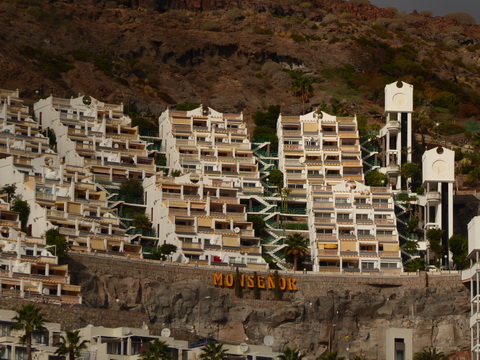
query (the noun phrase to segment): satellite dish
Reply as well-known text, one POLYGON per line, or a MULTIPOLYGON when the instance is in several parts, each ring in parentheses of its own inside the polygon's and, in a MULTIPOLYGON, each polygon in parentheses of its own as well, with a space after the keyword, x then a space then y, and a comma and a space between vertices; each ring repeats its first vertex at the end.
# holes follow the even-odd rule
POLYGON ((171 333, 170 329, 166 328, 164 328, 163 330, 162 328, 161 335, 163 337, 170 337, 171 333))
POLYGON ((124 328, 123 329, 123 335, 128 335, 132 332, 130 332, 130 328, 126 327, 124 328))
POLYGON ((305 161, 305 157, 300 157, 299 160, 300 163, 304 163, 305 161))
POLYGON ((244 343, 241 343, 239 346, 239 348, 242 353, 246 353, 249 349, 248 344, 244 343))
POLYGON ((236 234, 240 233, 240 228, 239 227, 235 227, 234 230, 234 231, 236 234))
POLYGON ((264 337, 263 341, 264 345, 268 346, 272 346, 274 342, 274 338, 272 336, 268 335, 264 337))

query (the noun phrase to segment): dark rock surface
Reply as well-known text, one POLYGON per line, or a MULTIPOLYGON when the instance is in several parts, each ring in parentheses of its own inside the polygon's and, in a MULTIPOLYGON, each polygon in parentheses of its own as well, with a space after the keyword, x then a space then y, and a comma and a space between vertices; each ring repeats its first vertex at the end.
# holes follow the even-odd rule
POLYGON ((368 358, 375 358, 377 353, 384 354, 385 331, 392 327, 414 329, 414 352, 433 345, 448 355, 469 348, 469 294, 458 275, 428 275, 424 273, 397 278, 385 277, 355 277, 296 275, 299 291, 284 294, 284 300, 276 302, 271 291, 262 291, 260 299, 253 299, 253 291, 244 288, 242 298, 237 298, 233 289, 212 287, 213 271, 168 265, 150 264, 125 260, 115 262, 101 257, 74 256, 71 265, 72 276, 82 285, 84 301, 87 306, 145 312, 155 328, 168 327, 181 336, 194 329, 202 336, 212 336, 226 341, 260 343, 265 335, 272 335, 275 339, 274 347, 279 350, 287 345, 301 348, 307 356, 316 357, 328 349, 338 350, 341 355, 346 355, 347 344, 351 350, 349 354, 364 355, 368 358), (348 334, 348 342, 344 338, 348 334))

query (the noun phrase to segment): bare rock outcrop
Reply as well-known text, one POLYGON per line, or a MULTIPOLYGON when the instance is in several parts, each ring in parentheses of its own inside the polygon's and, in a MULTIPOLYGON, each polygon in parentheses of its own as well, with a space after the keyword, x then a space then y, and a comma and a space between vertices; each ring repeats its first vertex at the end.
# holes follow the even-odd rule
POLYGON ((272 335, 275 340, 274 347, 279 350, 286 345, 301 348, 307 356, 315 357, 330 349, 338 351, 340 355, 347 355, 347 344, 351 354, 362 355, 372 358, 385 351, 385 330, 393 327, 414 329, 414 352, 433 345, 448 355, 469 348, 469 294, 458 275, 429 275, 424 273, 403 278, 333 277, 315 277, 308 275, 296 275, 299 291, 284 294, 284 300, 275 300, 271 291, 265 290, 259 299, 253 299, 253 291, 244 289, 242 298, 236 297, 233 289, 213 287, 211 283, 212 271, 186 267, 130 262, 127 268, 110 260, 81 256, 75 256, 71 266, 77 280, 82 285, 84 301, 88 306, 144 312, 149 316, 151 324, 158 327, 170 327, 177 335, 193 331, 204 337, 211 336, 226 341, 260 343, 265 335, 272 335))

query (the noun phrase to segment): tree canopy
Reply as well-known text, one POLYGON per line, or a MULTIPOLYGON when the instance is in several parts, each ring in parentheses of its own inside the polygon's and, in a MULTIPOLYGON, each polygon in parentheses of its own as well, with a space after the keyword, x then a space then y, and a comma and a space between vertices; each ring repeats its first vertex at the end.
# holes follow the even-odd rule
POLYGON ((204 346, 201 352, 200 356, 200 360, 226 360, 227 358, 226 350, 224 349, 222 344, 218 344, 214 342, 210 342, 205 346, 204 346))
POLYGON ((283 353, 278 356, 278 359, 283 360, 303 360, 303 356, 299 350, 297 349, 293 349, 287 346, 283 351, 283 353))
POLYGON ((177 246, 173 244, 165 243, 160 246, 154 249, 151 253, 150 257, 154 260, 166 260, 166 257, 176 252, 177 250, 177 246))
POLYGON ((134 179, 128 179, 128 180, 122 183, 120 187, 118 192, 119 196, 127 197, 132 198, 143 198, 144 192, 143 186, 141 181, 134 179))
POLYGON ((167 345, 164 341, 160 341, 159 339, 155 339, 147 344, 144 351, 140 353, 140 359, 147 360, 170 360, 171 358, 167 345))
POLYGON ((51 228, 45 232, 44 236, 46 240, 46 244, 51 246, 55 246, 55 252, 56 256, 60 257, 64 257, 71 248, 71 244, 67 240, 65 236, 60 233, 58 228, 51 228))
POLYGON ((427 230, 426 235, 427 238, 429 242, 429 248, 433 251, 435 255, 435 259, 441 259, 441 258, 444 254, 444 248, 442 244, 442 238, 445 230, 432 228, 432 229, 427 230))
POLYGON ((387 184, 387 176, 375 170, 371 171, 369 171, 365 176, 365 184, 369 186, 383 186, 387 184))
POLYGON ((309 252, 309 241, 304 236, 299 233, 294 233, 289 235, 288 235, 285 241, 286 246, 283 252, 287 255, 292 255, 294 259, 294 270, 297 271, 298 261, 300 258, 304 258, 309 252))
POLYGON ((21 308, 16 311, 18 313, 13 318, 14 324, 10 327, 15 330, 23 331, 23 335, 20 339, 22 343, 26 345, 27 355, 27 360, 32 360, 32 336, 33 332, 38 331, 43 332, 47 330, 44 326, 46 321, 42 312, 40 308, 36 306, 32 303, 25 303, 21 308))
POLYGON ((68 355, 68 360, 75 360, 76 358, 81 356, 81 351, 87 349, 88 340, 81 340, 81 336, 79 334, 81 330, 67 330, 65 334, 60 336, 60 341, 57 349, 55 353, 57 355, 64 356, 68 355))
POLYGON ((283 172, 277 169, 272 169, 274 170, 271 170, 268 176, 268 181, 269 181, 271 185, 276 186, 279 192, 280 192, 280 189, 283 188, 284 180, 284 176, 283 172))
POLYGON ((19 213, 19 218, 21 222, 21 226, 23 231, 25 231, 27 226, 28 220, 30 213, 30 208, 29 204, 25 201, 16 198, 13 202, 12 211, 20 212, 19 213))
POLYGON ((458 234, 454 234, 448 241, 450 251, 452 252, 452 258, 455 268, 459 270, 465 269, 469 266, 469 262, 467 257, 468 255, 468 239, 463 236, 458 234))
POLYGON ((446 356, 441 352, 437 352, 436 348, 428 348, 414 354, 413 359, 414 360, 446 360, 449 358, 446 356))

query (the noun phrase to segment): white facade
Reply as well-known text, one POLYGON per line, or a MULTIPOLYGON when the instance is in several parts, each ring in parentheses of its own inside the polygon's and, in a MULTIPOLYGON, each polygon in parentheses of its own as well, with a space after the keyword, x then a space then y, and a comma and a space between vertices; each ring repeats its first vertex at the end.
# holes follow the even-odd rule
POLYGON ((398 328, 389 328, 386 332, 386 360, 413 360, 413 333, 412 329, 398 328))
POLYGON ((468 256, 470 260, 471 269, 463 270, 462 273, 462 281, 469 284, 470 294, 470 304, 471 308, 469 325, 470 323, 471 343, 471 360, 480 360, 480 295, 479 291, 480 287, 480 216, 477 216, 472 219, 468 225, 468 256))
POLYGON ((238 188, 234 187, 234 179, 213 179, 205 176, 202 180, 192 182, 192 174, 187 174, 179 177, 165 178, 161 176, 153 177, 144 181, 147 201, 147 212, 151 217, 154 229, 157 229, 159 236, 164 242, 174 244, 178 250, 174 257, 174 261, 193 262, 201 264, 221 264, 259 268, 265 268, 266 264, 261 255, 260 239, 255 236, 252 223, 247 220, 246 206, 240 203, 238 188))
MULTIPOLYGON (((455 181, 455 152, 440 146, 435 148, 425 151, 422 158, 422 167, 424 194, 417 196, 419 205, 423 207, 424 218, 423 221, 425 230, 433 228, 445 230, 442 242, 446 250, 448 245, 448 240, 453 234, 453 198, 454 190, 453 185, 455 181)), ((446 262, 450 264, 450 253, 446 262)))
POLYGON ((258 164, 251 148, 251 144, 248 138, 246 125, 243 120, 243 114, 222 114, 210 108, 205 110, 201 107, 190 111, 176 111, 168 109, 159 117, 159 135, 163 140, 163 147, 166 154, 167 166, 173 171, 178 171, 183 174, 190 173, 197 178, 205 177, 234 179, 235 187, 243 189, 247 192, 259 193, 263 191, 259 178, 258 164))
POLYGON ((394 190, 400 190, 402 185, 401 183, 400 168, 402 164, 412 161, 412 124, 413 102, 413 85, 400 81, 392 83, 385 86, 385 115, 386 123, 380 131, 379 136, 382 142, 381 146, 383 150, 382 166, 379 170, 387 175, 390 183, 394 190))

